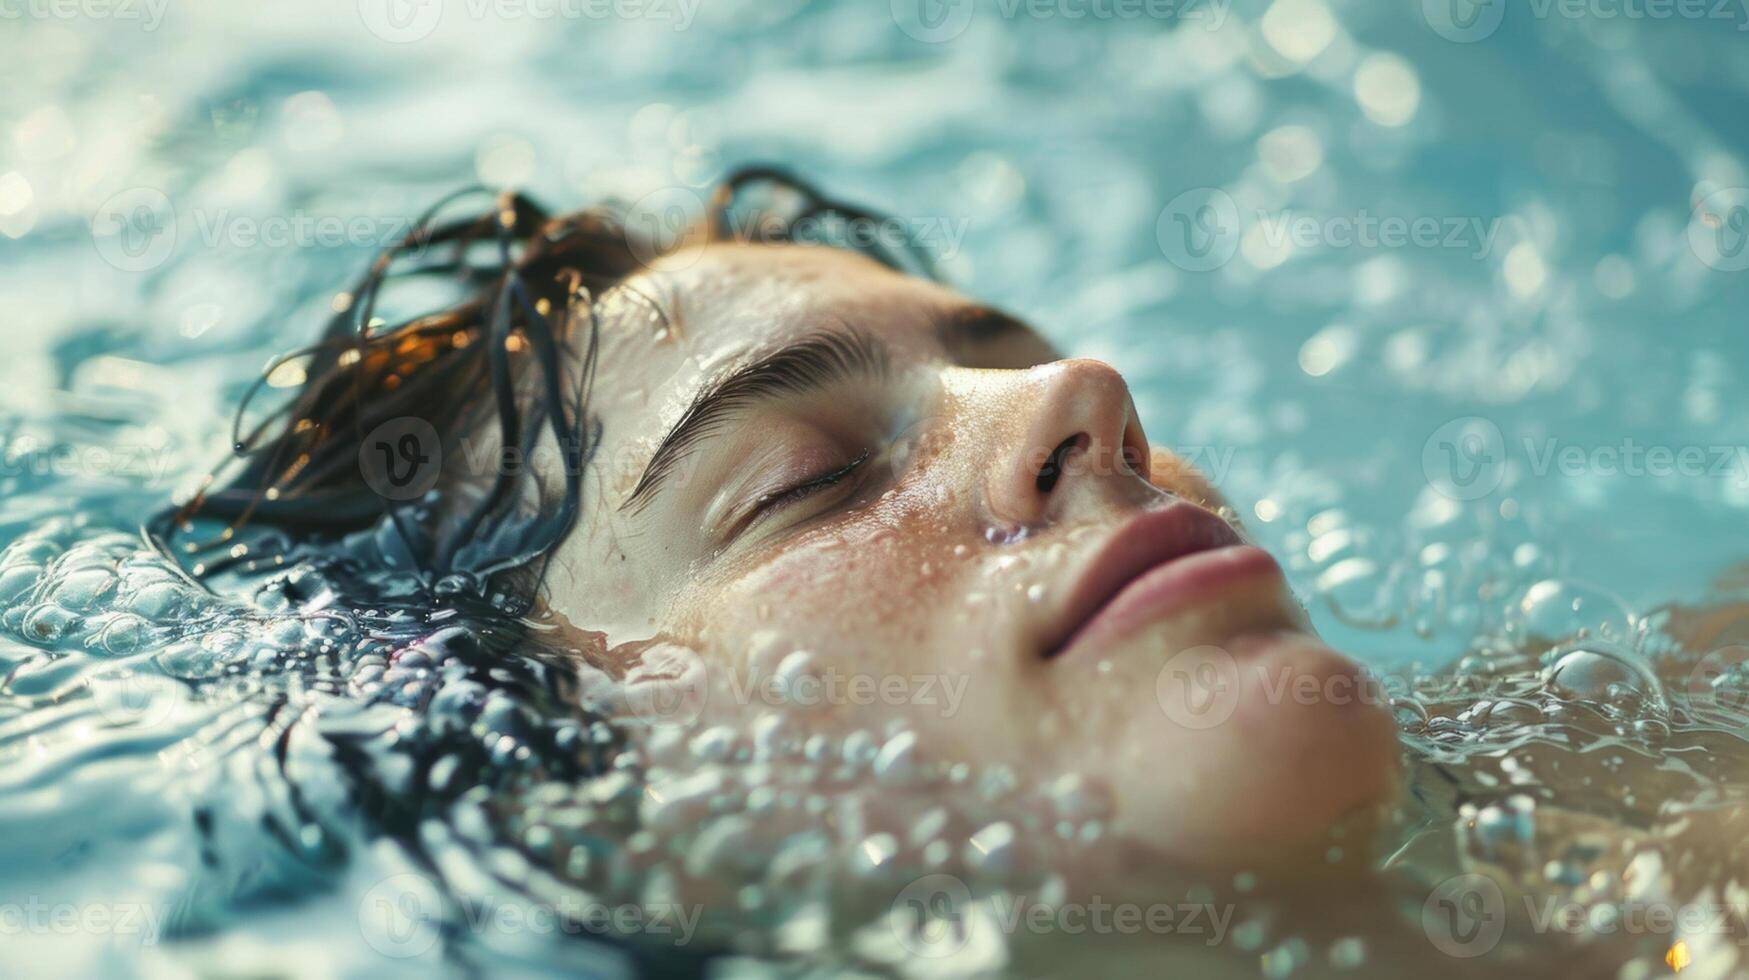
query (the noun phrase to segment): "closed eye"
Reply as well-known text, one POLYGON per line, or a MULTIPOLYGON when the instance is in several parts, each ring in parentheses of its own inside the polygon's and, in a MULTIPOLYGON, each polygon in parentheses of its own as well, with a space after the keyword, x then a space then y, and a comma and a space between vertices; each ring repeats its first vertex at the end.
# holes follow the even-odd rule
POLYGON ((790 487, 761 495, 755 502, 744 523, 744 527, 766 519, 785 508, 850 477, 870 458, 871 452, 867 449, 844 465, 810 477, 790 487))

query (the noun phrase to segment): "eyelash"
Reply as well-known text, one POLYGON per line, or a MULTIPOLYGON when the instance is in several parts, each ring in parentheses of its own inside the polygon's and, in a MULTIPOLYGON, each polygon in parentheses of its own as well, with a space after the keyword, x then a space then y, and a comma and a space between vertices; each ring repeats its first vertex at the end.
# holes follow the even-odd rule
POLYGON ((870 458, 871 452, 866 450, 843 466, 810 478, 787 489, 764 495, 756 503, 750 516, 755 522, 791 504, 798 502, 851 476, 870 458))

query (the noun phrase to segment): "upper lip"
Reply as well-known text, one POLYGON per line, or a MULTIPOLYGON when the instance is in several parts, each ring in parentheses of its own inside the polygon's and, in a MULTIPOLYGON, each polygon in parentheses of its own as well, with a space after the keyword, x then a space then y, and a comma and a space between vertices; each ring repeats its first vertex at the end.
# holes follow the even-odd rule
POLYGON ((1207 509, 1177 499, 1170 504, 1141 513, 1122 525, 1089 562, 1070 592, 1044 652, 1048 659, 1061 652, 1091 619, 1132 582, 1152 570, 1189 555, 1244 543, 1241 537, 1226 521, 1207 509))

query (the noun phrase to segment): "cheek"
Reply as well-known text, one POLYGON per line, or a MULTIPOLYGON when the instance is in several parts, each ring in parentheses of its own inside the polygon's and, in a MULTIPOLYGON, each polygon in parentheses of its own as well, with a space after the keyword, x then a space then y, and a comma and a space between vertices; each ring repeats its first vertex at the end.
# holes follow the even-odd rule
POLYGON ((788 646, 805 647, 823 655, 850 657, 869 665, 901 662, 930 648, 934 639, 935 606, 942 593, 930 583, 941 575, 941 549, 901 524, 873 519, 826 529, 785 545, 781 551, 720 586, 706 588, 705 602, 697 612, 714 618, 715 632, 730 640, 754 630, 774 631, 788 646))
MULTIPOLYGON (((714 662, 728 664, 745 691, 775 675, 792 652, 807 650, 814 670, 838 684, 827 689, 843 696, 804 708, 811 729, 826 732, 840 727, 882 730, 899 718, 928 738, 963 728, 967 719, 982 716, 977 706, 992 698, 1008 705, 1013 692, 985 647, 987 625, 966 606, 966 584, 977 555, 968 530, 945 519, 940 508, 905 505, 899 493, 843 522, 796 536, 770 552, 695 586, 684 604, 692 633, 714 662)), ((964 751, 963 738, 940 743, 964 751)), ((766 703, 756 700, 750 707, 761 711, 766 703)))

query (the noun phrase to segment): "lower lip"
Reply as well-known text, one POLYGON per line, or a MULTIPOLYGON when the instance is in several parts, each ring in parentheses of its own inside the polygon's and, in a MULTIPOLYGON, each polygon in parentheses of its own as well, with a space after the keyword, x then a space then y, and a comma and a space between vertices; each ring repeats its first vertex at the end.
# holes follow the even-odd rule
POLYGON ((1196 553, 1170 561, 1139 576, 1116 594, 1063 645, 1058 657, 1089 645, 1103 646, 1122 639, 1149 623, 1166 619, 1192 608, 1209 603, 1225 591, 1241 583, 1280 575, 1279 565, 1269 553, 1253 545, 1236 545, 1196 553))

